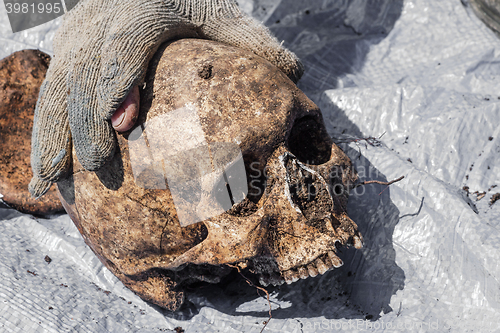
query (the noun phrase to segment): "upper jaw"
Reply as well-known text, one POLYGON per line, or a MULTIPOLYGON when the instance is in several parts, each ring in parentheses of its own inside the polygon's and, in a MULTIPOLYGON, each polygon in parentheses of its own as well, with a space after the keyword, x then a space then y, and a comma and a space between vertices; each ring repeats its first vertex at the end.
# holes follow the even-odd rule
POLYGON ((273 285, 280 285, 284 283, 290 284, 299 280, 317 276, 319 274, 323 275, 328 271, 332 269, 341 267, 343 264, 342 260, 335 254, 334 250, 330 250, 320 255, 310 262, 306 264, 294 267, 284 271, 279 272, 279 275, 275 274, 263 274, 259 276, 259 283, 264 286, 273 285))

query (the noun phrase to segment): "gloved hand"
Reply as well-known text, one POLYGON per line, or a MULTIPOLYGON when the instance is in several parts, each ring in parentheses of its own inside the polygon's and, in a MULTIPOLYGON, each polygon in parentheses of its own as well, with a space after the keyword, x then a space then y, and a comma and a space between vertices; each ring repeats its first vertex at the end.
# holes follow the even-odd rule
POLYGON ((34 176, 28 188, 33 197, 39 197, 47 191, 52 183, 66 176, 71 162, 72 142, 79 161, 85 169, 95 171, 102 167, 114 153, 116 138, 110 119, 132 89, 143 82, 148 63, 160 44, 171 39, 190 37, 206 38, 249 50, 273 63, 296 83, 303 73, 303 67, 295 55, 281 46, 265 27, 241 12, 233 0, 81 0, 66 16, 53 41, 54 55, 41 88, 36 108, 32 137, 32 148, 31 161, 34 176))

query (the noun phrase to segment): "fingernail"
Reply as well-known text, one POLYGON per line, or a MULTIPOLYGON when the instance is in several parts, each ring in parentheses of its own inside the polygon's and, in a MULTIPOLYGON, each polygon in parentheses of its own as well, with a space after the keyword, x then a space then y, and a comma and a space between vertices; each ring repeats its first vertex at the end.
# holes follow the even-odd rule
POLYGON ((129 94, 111 118, 112 125, 116 131, 121 132, 127 131, 133 127, 138 116, 140 100, 139 90, 137 86, 132 88, 129 94))
POLYGON ((123 107, 121 105, 118 110, 112 115, 111 120, 112 126, 115 127, 115 128, 120 126, 125 118, 126 113, 123 107))

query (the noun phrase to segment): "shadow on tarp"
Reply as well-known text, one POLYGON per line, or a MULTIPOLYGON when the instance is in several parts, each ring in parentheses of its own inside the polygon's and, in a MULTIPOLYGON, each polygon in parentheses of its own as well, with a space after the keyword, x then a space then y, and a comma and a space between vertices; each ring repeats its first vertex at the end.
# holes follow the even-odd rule
POLYGON ((279 41, 284 40, 284 45, 296 54, 301 60, 305 68, 305 73, 298 85, 305 93, 337 88, 339 78, 343 78, 343 85, 348 86, 352 84, 345 75, 358 72, 365 62, 370 47, 385 39, 401 15, 403 4, 403 0, 376 0, 372 1, 360 0, 347 1, 329 0, 313 0, 309 1, 281 0, 276 8, 266 8, 263 1, 256 1, 253 12, 254 16, 261 17, 279 41), (272 15, 261 14, 272 10, 272 15))

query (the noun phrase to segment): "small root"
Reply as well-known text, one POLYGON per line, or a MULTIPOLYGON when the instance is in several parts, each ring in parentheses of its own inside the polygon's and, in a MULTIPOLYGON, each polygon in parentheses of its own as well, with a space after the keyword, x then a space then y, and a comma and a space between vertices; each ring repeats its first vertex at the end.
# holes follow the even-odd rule
POLYGON ((272 318, 272 310, 270 300, 270 296, 268 292, 268 291, 261 287, 257 286, 249 280, 246 276, 242 274, 240 267, 239 267, 235 265, 225 264, 230 267, 237 269, 238 273, 242 276, 249 285, 257 289, 257 293, 260 295, 258 291, 259 290, 263 291, 266 295, 269 307, 269 320, 265 321, 261 331, 259 332, 261 333, 263 332, 265 328, 272 318))
POLYGON ((379 195, 383 193, 388 187, 390 185, 396 182, 400 181, 405 177, 403 176, 400 177, 394 180, 388 182, 384 182, 376 180, 371 180, 362 182, 357 184, 354 188, 356 188, 360 186, 371 184, 375 184, 386 185, 386 188, 379 193, 379 195))

